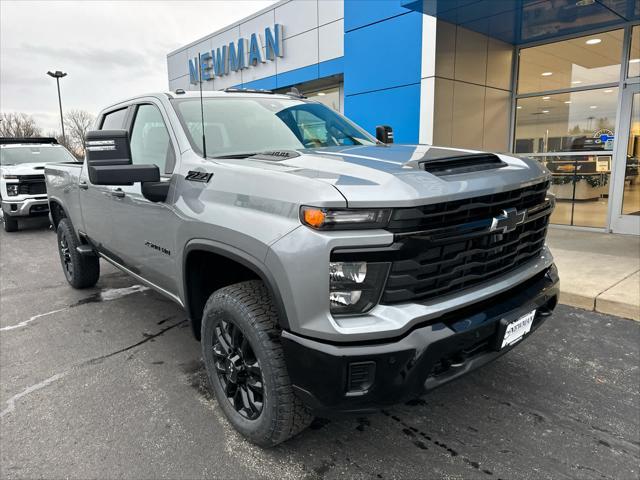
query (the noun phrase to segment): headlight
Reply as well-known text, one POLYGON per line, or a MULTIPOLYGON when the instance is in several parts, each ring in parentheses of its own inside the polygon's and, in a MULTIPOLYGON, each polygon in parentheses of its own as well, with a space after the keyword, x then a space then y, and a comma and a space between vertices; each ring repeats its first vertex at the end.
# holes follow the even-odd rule
POLYGON ((18 177, 17 175, 3 174, 2 178, 3 177, 5 179, 18 179, 18 177))
POLYGON ((19 193, 19 185, 17 184, 7 184, 6 187, 8 196, 17 196, 19 193))
POLYGON ((385 283, 390 264, 382 262, 369 263, 365 262, 330 262, 329 267, 330 293, 329 292, 330 310, 332 314, 354 314, 363 313, 370 309, 378 303, 381 291, 385 283))
POLYGON ((312 228, 319 230, 336 230, 361 229, 384 228, 388 224, 391 212, 389 209, 335 209, 319 208, 307 206, 302 206, 300 210, 300 219, 302 223, 312 228))

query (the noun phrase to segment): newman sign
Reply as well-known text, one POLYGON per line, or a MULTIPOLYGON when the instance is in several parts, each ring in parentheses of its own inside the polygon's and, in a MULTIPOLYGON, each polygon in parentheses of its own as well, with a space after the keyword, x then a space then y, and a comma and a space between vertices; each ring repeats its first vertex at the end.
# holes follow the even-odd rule
POLYGON ((268 26, 264 31, 264 37, 258 33, 252 34, 249 39, 241 38, 236 42, 232 42, 228 44, 200 54, 199 56, 189 60, 190 84, 198 84, 199 76, 204 81, 212 80, 216 77, 221 77, 230 73, 256 66, 267 61, 273 61, 277 57, 283 57, 283 29, 281 24, 275 24, 273 30, 268 26))

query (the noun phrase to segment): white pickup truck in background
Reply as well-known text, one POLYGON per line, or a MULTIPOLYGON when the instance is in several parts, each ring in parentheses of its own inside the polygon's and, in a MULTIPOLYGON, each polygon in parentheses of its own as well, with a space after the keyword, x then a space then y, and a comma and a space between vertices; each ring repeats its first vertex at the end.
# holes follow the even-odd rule
POLYGON ((48 215, 49 210, 44 173, 44 167, 46 163, 76 161, 72 154, 64 147, 58 144, 55 138, 32 137, 28 138, 15 138, 1 137, 0 142, 0 196, 3 224, 5 231, 10 232, 18 230, 18 218, 48 215))

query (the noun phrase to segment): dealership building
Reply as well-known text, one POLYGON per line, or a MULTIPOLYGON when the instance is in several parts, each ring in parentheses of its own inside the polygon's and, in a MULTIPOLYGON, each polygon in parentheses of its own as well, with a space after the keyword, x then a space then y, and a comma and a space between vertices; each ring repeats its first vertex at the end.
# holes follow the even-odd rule
POLYGON ((551 222, 576 228, 640 235, 640 1, 627 0, 282 0, 244 19, 171 52, 167 55, 169 89, 196 89, 217 90, 234 87, 288 92, 293 86, 306 96, 341 112, 373 134, 377 125, 391 125, 397 143, 421 143, 514 153, 530 156, 544 163, 553 172, 552 189, 559 200, 551 222))

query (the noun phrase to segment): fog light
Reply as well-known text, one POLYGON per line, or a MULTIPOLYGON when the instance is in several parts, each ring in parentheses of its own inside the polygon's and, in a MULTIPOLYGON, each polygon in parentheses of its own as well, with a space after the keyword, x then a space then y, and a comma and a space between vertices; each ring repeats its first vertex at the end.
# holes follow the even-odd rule
POLYGON ((329 266, 330 294, 329 293, 330 311, 334 314, 356 314, 365 312, 377 304, 389 270, 389 263, 383 262, 368 263, 364 262, 331 262, 329 266))
POLYGON ((366 262, 332 262, 330 265, 330 280, 333 282, 347 281, 357 283, 362 283, 366 277, 367 271, 367 266, 366 262))
POLYGON ((330 301, 332 306, 345 307, 351 306, 356 304, 360 299, 362 295, 362 291, 348 291, 344 292, 330 292, 330 301))
POLYGON ((17 196, 19 193, 19 185, 17 184, 7 184, 6 187, 8 196, 17 196))

